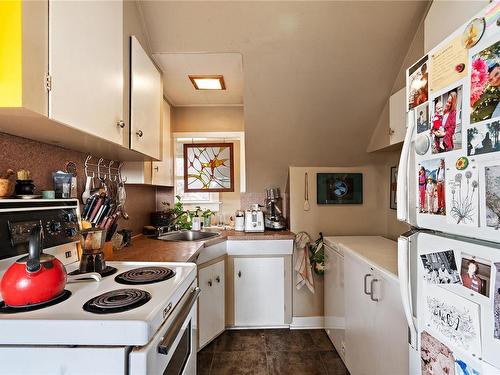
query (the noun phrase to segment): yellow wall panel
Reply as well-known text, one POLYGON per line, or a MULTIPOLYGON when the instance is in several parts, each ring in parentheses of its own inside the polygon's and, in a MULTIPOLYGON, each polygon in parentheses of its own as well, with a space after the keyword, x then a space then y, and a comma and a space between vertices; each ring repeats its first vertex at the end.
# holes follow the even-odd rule
POLYGON ((18 107, 22 105, 22 8, 21 0, 0 0, 0 107, 18 107))

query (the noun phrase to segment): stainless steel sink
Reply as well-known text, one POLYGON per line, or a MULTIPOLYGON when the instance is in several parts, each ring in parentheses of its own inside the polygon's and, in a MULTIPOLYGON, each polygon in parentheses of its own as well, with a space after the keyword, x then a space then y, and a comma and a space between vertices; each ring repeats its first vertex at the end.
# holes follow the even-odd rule
POLYGON ((200 241, 209 239, 221 235, 218 232, 200 231, 184 230, 182 231, 172 232, 164 234, 158 237, 159 240, 168 241, 200 241))

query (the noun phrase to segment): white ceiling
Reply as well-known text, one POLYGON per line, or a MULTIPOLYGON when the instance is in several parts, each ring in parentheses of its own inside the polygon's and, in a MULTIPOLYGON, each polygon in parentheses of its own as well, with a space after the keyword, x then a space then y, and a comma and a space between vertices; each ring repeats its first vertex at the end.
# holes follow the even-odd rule
POLYGON ((153 57, 164 73, 164 94, 172 105, 177 106, 237 105, 243 105, 243 77, 242 56, 238 53, 154 53, 153 57), (224 75, 226 90, 217 91, 201 90, 196 90, 189 79, 187 75, 215 75, 224 75))
POLYGON ((376 155, 365 153, 368 143, 393 86, 411 42, 428 6, 428 1, 399 1, 141 1, 140 5, 149 36, 152 53, 190 53, 194 52, 241 53, 244 65, 243 73, 244 85, 243 91, 248 191, 258 191, 272 184, 283 186, 287 176, 288 166, 349 166, 369 163, 376 155))

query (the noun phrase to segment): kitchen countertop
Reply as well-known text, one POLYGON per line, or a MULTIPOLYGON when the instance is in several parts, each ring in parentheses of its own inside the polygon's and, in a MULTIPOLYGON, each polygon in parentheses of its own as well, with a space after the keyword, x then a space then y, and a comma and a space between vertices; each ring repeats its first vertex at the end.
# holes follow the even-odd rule
POLYGON ((333 236, 324 238, 325 244, 337 249, 342 254, 347 251, 357 256, 363 260, 371 264, 376 268, 393 278, 397 279, 398 269, 397 242, 380 236, 333 236))
POLYGON ((193 262, 203 248, 228 240, 234 241, 255 240, 294 240, 295 234, 289 231, 266 231, 262 233, 251 233, 239 232, 232 230, 219 231, 222 235, 203 241, 198 241, 194 242, 188 241, 163 241, 143 236, 138 236, 133 238, 131 246, 119 250, 115 250, 113 254, 113 261, 140 261, 163 262, 193 262))

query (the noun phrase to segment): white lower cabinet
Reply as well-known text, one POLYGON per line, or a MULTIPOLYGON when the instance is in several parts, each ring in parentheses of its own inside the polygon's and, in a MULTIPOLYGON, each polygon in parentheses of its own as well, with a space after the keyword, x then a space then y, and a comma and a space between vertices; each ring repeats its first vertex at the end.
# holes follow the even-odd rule
POLYGON ((344 257, 345 313, 345 353, 346 365, 352 375, 403 374, 408 373, 408 361, 407 326, 400 298, 398 281, 377 270, 370 264, 350 254, 346 253, 344 257))
POLYGON ((250 326, 277 326, 285 324, 285 258, 281 257, 234 257, 234 324, 239 327, 250 326))
POLYGON ((201 292, 198 303, 199 315, 198 313, 199 333, 198 348, 201 348, 207 344, 225 329, 225 283, 224 260, 221 260, 216 263, 206 266, 201 265, 198 272, 198 281, 201 292))
POLYGON ((344 348, 345 336, 345 318, 344 295, 344 256, 335 249, 325 245, 325 247, 324 301, 325 328, 326 332, 342 359, 345 360, 345 352, 344 348))

